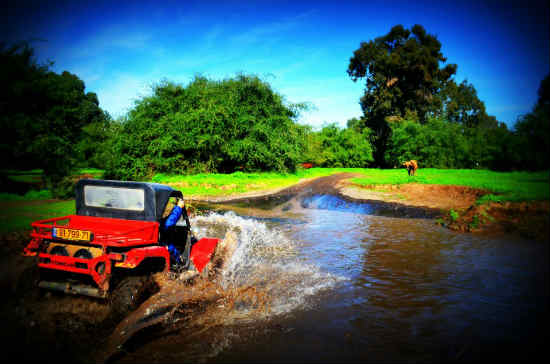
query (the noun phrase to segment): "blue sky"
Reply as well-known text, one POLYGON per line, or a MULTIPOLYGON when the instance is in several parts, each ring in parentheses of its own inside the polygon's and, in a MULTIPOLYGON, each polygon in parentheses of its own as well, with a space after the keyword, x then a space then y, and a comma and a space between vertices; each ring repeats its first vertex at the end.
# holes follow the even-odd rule
POLYGON ((164 79, 187 84, 197 73, 215 79, 231 77, 238 73, 256 74, 266 81, 289 102, 310 102, 315 108, 301 116, 299 121, 317 127, 329 122, 336 122, 343 126, 349 118, 359 117, 362 113, 358 103, 364 87, 363 82, 354 83, 346 73, 349 59, 362 41, 367 41, 387 33, 393 25, 402 24, 408 28, 419 23, 442 42, 442 51, 448 62, 458 64, 457 83, 465 79, 474 85, 489 114, 512 127, 519 116, 530 111, 537 99, 537 92, 540 82, 550 71, 550 11, 545 1, 361 1, 295 1, 161 1, 157 2, 91 1, 19 1, 16 6, 2 9, 0 30, 4 41, 30 40, 39 61, 53 60, 56 73, 67 70, 78 75, 86 83, 86 90, 97 93, 101 106, 114 117, 121 116, 131 108, 134 100, 150 93, 150 85, 164 79))

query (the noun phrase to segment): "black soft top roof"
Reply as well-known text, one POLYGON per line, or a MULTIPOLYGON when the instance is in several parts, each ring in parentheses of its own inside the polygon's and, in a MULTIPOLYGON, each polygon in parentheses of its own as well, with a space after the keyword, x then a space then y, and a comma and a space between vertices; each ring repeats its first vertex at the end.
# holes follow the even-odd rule
POLYGON ((88 179, 82 179, 77 182, 75 192, 76 214, 83 216, 93 216, 115 218, 135 220, 156 221, 160 221, 166 205, 170 197, 178 197, 183 198, 181 191, 176 190, 166 185, 156 183, 112 180, 88 179), (140 189, 144 190, 145 198, 145 205, 143 211, 137 211, 125 210, 113 208, 88 206, 84 202, 84 186, 87 185, 140 189))

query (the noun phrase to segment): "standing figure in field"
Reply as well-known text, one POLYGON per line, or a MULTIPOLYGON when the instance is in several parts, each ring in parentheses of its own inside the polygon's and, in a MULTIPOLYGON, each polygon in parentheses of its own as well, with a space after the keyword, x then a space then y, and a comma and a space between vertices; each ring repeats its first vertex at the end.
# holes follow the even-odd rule
POLYGON ((409 176, 414 176, 417 169, 418 169, 418 165, 416 160, 409 160, 411 161, 404 162, 403 161, 402 166, 406 168, 409 176))

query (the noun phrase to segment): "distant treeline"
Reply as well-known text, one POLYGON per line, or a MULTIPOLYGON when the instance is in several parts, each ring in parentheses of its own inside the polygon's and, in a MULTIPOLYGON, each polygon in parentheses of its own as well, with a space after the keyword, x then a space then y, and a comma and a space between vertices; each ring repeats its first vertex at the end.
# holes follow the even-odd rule
POLYGON ((243 74, 222 80, 212 80, 198 75, 186 85, 163 81, 154 86, 150 95, 140 98, 126 115, 115 120, 101 109, 96 94, 85 91, 84 82, 68 71, 58 75, 50 70, 51 64, 37 65, 32 48, 25 44, 8 46, 0 44, 0 75, 4 86, 0 92, 1 147, 5 168, 16 169, 43 168, 51 189, 62 194, 63 179, 76 167, 93 167, 105 169, 107 178, 138 180, 149 179, 156 173, 185 174, 205 172, 264 171, 293 172, 304 162, 321 167, 397 167, 403 160, 417 159, 421 167, 452 168, 478 168, 498 170, 548 170, 550 97, 549 76, 541 82, 538 102, 530 113, 521 117, 511 130, 487 114, 472 85, 465 82, 457 84, 450 78, 456 71, 456 65, 438 66, 444 59, 439 50, 441 45, 420 26, 413 27, 412 32, 397 25, 386 35, 361 45, 350 60, 348 73, 353 80, 365 79, 365 93, 359 101, 363 109, 363 116, 349 120, 345 129, 332 122, 317 130, 297 122, 301 112, 308 111, 308 104, 290 104, 266 82, 256 76, 243 74))

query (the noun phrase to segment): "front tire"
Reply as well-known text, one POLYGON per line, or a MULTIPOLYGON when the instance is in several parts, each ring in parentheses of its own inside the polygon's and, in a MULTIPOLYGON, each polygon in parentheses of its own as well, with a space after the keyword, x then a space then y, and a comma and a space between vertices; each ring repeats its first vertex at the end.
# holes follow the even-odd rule
POLYGON ((138 308, 151 294, 155 285, 151 276, 127 276, 118 283, 111 295, 111 310, 114 318, 118 321, 127 316, 131 312, 138 308))

